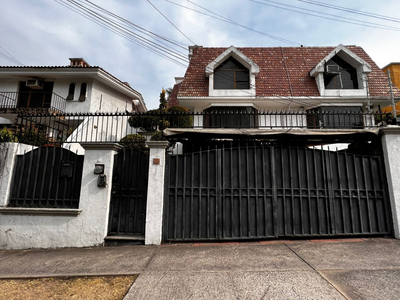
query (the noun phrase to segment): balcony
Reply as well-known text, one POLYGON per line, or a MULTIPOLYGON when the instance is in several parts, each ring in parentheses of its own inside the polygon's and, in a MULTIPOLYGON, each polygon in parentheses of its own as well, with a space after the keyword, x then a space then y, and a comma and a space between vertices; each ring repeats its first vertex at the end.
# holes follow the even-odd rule
POLYGON ((0 109, 2 112, 13 113, 55 113, 53 112, 61 113, 65 112, 66 105, 66 101, 67 100, 56 94, 51 92, 35 91, 30 91, 28 92, 0 92, 0 109))

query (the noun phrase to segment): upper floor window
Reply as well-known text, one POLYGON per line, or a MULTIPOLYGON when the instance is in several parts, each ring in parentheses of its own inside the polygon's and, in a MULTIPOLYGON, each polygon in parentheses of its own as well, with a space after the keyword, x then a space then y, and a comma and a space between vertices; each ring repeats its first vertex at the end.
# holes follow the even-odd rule
POLYGON ((66 99, 67 100, 73 100, 74 98, 75 87, 75 83, 71 83, 69 86, 68 95, 66 99))
POLYGON ((249 70, 235 59, 233 57, 229 57, 229 58, 219 65, 214 71, 214 89, 250 89, 249 70))
POLYGON ((336 55, 327 62, 325 66, 325 70, 324 79, 325 89, 358 89, 358 83, 357 72, 356 68, 352 66, 340 57, 336 55))
POLYGON ((81 86, 80 92, 79 101, 85 101, 86 97, 87 85, 86 83, 82 83, 81 86))
POLYGON ((359 129, 364 127, 363 122, 363 117, 362 108, 359 106, 332 106, 328 107, 322 107, 316 108, 312 110, 307 111, 307 127, 310 128, 351 129, 359 129))
POLYGON ((257 128, 257 110, 252 107, 234 107, 231 106, 227 107, 211 107, 205 110, 204 109, 205 115, 204 114, 203 124, 204 128, 257 128))

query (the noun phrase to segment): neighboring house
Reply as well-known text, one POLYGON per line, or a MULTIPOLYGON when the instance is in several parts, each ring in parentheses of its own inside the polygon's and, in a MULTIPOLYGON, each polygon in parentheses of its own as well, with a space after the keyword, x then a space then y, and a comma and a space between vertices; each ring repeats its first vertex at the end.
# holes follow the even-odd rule
MULTIPOLYGON (((398 62, 394 62, 389 64, 382 68, 383 72, 385 72, 386 76, 389 77, 388 71, 390 71, 390 76, 391 80, 395 87, 400 88, 400 63, 398 62)), ((393 109, 392 105, 384 108, 384 111, 391 112, 393 111, 393 109)), ((400 111, 400 104, 399 102, 395 104, 395 105, 397 113, 398 115, 400 111)))
MULTIPOLYGON (((14 124, 18 113, 54 113, 59 114, 113 112, 145 112, 147 109, 142 95, 127 83, 123 82, 100 67, 89 65, 83 58, 70 58, 70 66, 24 66, 20 67, 6 66, 0 66, 0 126, 14 124)), ((46 133, 50 138, 58 136, 56 131, 66 130, 57 124, 57 129, 46 133)), ((69 133, 80 125, 81 120, 69 128, 69 133)), ((73 124, 69 122, 69 127, 73 124)))
MULTIPOLYGON (((290 120, 295 123, 312 125, 316 128, 358 128, 369 123, 364 120, 357 120, 356 116, 344 123, 339 124, 340 118, 336 120, 323 119, 315 112, 324 111, 331 112, 350 111, 356 114, 368 111, 368 103, 372 111, 389 104, 390 97, 387 77, 361 47, 340 45, 336 47, 311 47, 237 48, 233 46, 226 48, 209 48, 198 46, 190 47, 190 63, 184 78, 177 78, 177 82, 169 99, 170 105, 180 104, 195 112, 217 113, 231 109, 247 114, 265 111, 294 111, 306 113, 312 109, 314 115, 290 120)), ((262 128, 287 126, 283 121, 264 117, 250 119, 246 121, 233 118, 227 119, 220 124, 211 116, 197 122, 198 127, 238 127, 238 122, 251 128, 262 128)), ((393 95, 399 100, 400 92, 396 87, 393 95)))

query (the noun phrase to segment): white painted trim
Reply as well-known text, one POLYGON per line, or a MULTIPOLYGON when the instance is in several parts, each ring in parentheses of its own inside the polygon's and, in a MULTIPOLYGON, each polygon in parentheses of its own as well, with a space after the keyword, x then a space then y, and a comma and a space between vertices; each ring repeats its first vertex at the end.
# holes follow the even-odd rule
POLYGON ((255 79, 259 73, 259 66, 235 47, 231 46, 210 63, 206 67, 205 72, 207 77, 209 77, 209 96, 212 97, 230 97, 236 97, 240 96, 243 97, 256 96, 255 79), (249 69, 250 77, 250 88, 240 90, 236 89, 214 89, 214 71, 221 63, 225 61, 228 57, 233 57, 247 68, 249 69))

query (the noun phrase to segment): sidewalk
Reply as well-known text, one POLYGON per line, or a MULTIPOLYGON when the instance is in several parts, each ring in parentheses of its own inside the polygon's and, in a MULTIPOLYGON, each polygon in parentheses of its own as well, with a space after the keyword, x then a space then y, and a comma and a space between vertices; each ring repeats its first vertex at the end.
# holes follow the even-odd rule
POLYGON ((73 249, 11 251, 0 251, 0 278, 22 278, 41 277, 140 274, 125 298, 126 300, 137 299, 400 299, 400 240, 380 239, 369 239, 263 242, 258 243, 192 244, 153 246, 137 246, 73 249))

